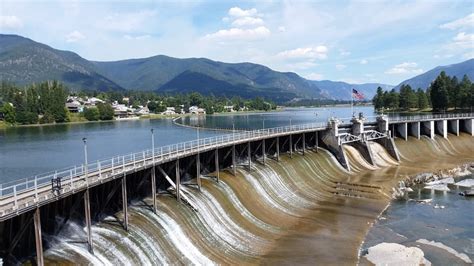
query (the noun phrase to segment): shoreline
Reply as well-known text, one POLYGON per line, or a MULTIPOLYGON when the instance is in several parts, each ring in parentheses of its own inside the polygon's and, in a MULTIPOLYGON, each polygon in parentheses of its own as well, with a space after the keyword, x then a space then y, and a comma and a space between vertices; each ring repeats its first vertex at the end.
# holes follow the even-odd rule
MULTIPOLYGON (((126 121, 145 120, 170 119, 175 119, 192 116, 192 114, 189 113, 185 114, 167 115, 157 114, 153 114, 138 116, 137 118, 127 119, 128 118, 122 119, 105 120, 89 121, 76 121, 56 123, 34 124, 27 124, 23 125, 19 124, 15 125, 8 124, 3 121, 0 121, 0 130, 4 130, 12 128, 28 128, 48 126, 67 125, 73 125, 95 123, 118 122, 126 121)), ((211 114, 208 116, 224 116, 238 114, 248 114, 266 112, 264 113, 271 112, 278 112, 284 110, 284 108, 278 109, 277 110, 263 111, 264 110, 244 111, 228 112, 211 114)), ((204 129, 212 130, 213 129, 203 128, 204 129)))

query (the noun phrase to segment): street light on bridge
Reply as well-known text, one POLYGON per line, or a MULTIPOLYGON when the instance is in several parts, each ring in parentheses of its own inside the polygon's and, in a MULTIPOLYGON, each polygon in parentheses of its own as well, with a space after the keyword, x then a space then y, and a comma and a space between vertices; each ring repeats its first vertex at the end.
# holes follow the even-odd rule
POLYGON ((88 188, 89 183, 88 182, 88 164, 87 147, 87 138, 83 137, 82 140, 84 144, 84 169, 86 184, 88 188))

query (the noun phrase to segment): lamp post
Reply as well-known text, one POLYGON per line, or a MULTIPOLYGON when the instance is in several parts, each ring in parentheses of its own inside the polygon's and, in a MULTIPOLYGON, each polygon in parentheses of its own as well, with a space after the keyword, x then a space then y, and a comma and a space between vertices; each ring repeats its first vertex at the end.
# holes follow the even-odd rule
POLYGON ((152 157, 153 167, 155 163, 155 152, 154 137, 154 130, 153 128, 149 131, 151 131, 152 149, 152 157))
POLYGON ((88 180, 88 164, 87 147, 87 138, 83 137, 82 140, 84 144, 84 169, 86 184, 88 188, 89 183, 88 180))

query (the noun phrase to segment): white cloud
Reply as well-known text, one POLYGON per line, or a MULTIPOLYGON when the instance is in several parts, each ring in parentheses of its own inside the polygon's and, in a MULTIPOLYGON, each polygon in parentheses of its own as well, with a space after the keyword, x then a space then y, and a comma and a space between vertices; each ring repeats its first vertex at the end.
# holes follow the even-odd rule
POLYGON ((265 23, 264 22, 261 18, 256 17, 241 17, 239 18, 238 18, 232 22, 232 26, 238 27, 251 26, 261 25, 265 23))
POLYGON ((337 70, 342 70, 346 68, 347 66, 343 64, 336 64, 336 66, 335 66, 337 70))
POLYGON ((419 69, 417 63, 411 62, 405 62, 400 64, 399 64, 390 69, 385 72, 387 74, 419 74, 423 72, 423 71, 420 67, 419 69))
POLYGON ((440 25, 440 28, 443 29, 448 29, 452 30, 459 29, 468 28, 472 28, 474 25, 474 13, 471 13, 465 17, 440 25))
POLYGON ((363 58, 360 62, 360 64, 364 65, 368 63, 368 60, 364 59, 363 58))
POLYGON ((0 18, 0 29, 18 29, 22 27, 23 25, 22 21, 17 17, 15 16, 7 16, 1 15, 0 18))
POLYGON ((66 35, 66 42, 73 43, 73 42, 77 42, 81 40, 86 38, 82 33, 76 30, 73 31, 66 35))
POLYGON ((278 53, 277 56, 280 57, 290 59, 326 59, 327 57, 328 48, 324 45, 320 45, 320 46, 313 47, 297 48, 292 50, 288 50, 278 53))
POLYGON ((233 17, 244 17, 257 16, 258 14, 257 9, 253 8, 245 10, 238 7, 233 7, 229 9, 228 14, 233 17))
POLYGON ((464 32, 460 32, 453 38, 454 44, 455 45, 459 48, 470 49, 474 49, 474 34, 467 34, 464 32))
POLYGON ((271 33, 269 29, 261 25, 260 27, 249 29, 233 28, 220 30, 216 32, 211 34, 207 34, 203 39, 214 40, 256 40, 268 37, 271 33))
POLYGON ((323 79, 323 75, 319 73, 311 73, 307 75, 305 75, 305 77, 306 79, 311 80, 321 80, 323 79))
POLYGON ((285 32, 286 30, 287 29, 283 26, 279 26, 278 29, 279 32, 285 32))

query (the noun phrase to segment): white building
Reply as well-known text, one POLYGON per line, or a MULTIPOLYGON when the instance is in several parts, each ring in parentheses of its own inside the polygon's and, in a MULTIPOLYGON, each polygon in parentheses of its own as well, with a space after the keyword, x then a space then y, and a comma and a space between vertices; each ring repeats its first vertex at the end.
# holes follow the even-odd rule
POLYGON ((189 109, 189 113, 194 114, 204 114, 206 113, 205 110, 206 109, 200 108, 197 106, 191 106, 189 109))

